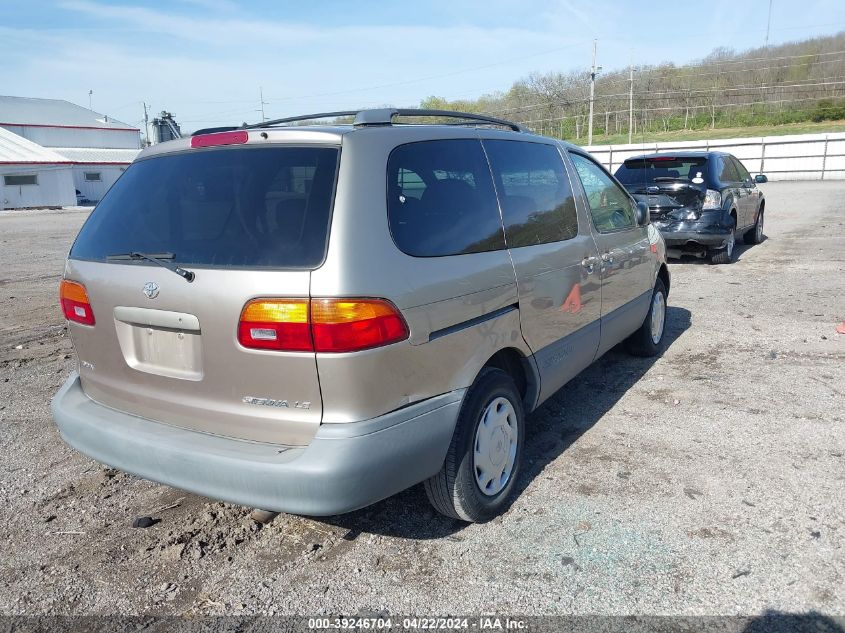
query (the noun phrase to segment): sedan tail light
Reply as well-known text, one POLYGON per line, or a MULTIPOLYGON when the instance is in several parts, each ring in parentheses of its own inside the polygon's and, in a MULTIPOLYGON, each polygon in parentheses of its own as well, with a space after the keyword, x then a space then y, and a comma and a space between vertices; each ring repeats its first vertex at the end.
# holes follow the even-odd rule
POLYGON ((95 319, 85 287, 81 283, 66 280, 62 280, 60 287, 60 302, 65 318, 70 321, 92 326, 95 324, 95 319))
POLYGON ((716 190, 706 189, 705 198, 703 203, 702 210, 710 210, 721 209, 722 203, 722 197, 720 192, 716 190))
POLYGON ((379 299, 279 299, 267 298, 251 300, 243 309, 238 327, 238 341, 246 348, 282 351, 310 351, 336 353, 358 351, 386 345, 407 339, 409 335, 407 324, 396 307, 390 302, 379 299))

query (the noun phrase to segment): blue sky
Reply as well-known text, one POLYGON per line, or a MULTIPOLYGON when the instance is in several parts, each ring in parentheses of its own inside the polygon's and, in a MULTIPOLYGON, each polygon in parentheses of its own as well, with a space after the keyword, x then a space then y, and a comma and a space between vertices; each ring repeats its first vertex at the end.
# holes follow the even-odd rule
MULTIPOLYGON (((740 50, 763 45, 769 0, 733 0, 624 2, 620 0, 434 0, 427 2, 345 2, 194 0, 141 1, 71 0, 0 0, 0 94, 66 99, 86 106, 92 89, 94 109, 136 126, 143 117, 142 100, 155 111, 170 110, 185 129, 260 120, 259 86, 263 87, 266 115, 271 118, 307 112, 386 105, 413 106, 428 95, 465 99, 508 88, 514 81, 534 71, 588 69, 593 38, 598 38, 598 63, 608 69, 627 67, 633 53, 634 64, 690 63, 722 45, 740 50)), ((838 0, 773 1, 770 44, 845 31, 845 2, 838 0)))

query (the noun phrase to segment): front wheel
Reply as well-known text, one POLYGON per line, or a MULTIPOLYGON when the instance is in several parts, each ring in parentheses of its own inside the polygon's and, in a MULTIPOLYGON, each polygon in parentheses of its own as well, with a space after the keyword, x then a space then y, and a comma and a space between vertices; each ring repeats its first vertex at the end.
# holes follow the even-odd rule
POLYGON ((667 307, 667 294, 665 286, 661 279, 657 277, 648 313, 639 329, 626 340, 626 347, 629 353, 636 356, 647 357, 657 356, 663 350, 667 307))
POLYGON ((744 234, 743 239, 746 244, 753 245, 761 243, 763 238, 764 210, 760 209, 754 226, 744 234))
POLYGON ((423 483, 430 502, 439 513, 468 522, 487 522, 507 509, 520 468, 524 437, 525 415, 521 398, 513 379, 501 369, 485 367, 468 391, 460 411, 455 431, 443 466, 438 473, 423 483))

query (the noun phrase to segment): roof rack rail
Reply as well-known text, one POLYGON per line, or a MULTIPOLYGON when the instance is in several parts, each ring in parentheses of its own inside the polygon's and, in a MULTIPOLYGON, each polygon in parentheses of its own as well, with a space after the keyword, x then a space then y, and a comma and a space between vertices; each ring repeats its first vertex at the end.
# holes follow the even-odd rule
POLYGON ((514 131, 523 132, 528 131, 519 124, 509 121, 481 114, 447 110, 425 109, 385 109, 381 110, 364 110, 358 115, 368 115, 360 121, 356 118, 355 125, 384 125, 391 124, 394 116, 440 117, 461 119, 506 127, 514 131))
POLYGON ((301 121, 313 120, 325 118, 334 118, 346 116, 355 116, 359 114, 359 111, 338 111, 336 112, 330 112, 320 113, 275 119, 253 124, 245 125, 236 129, 251 129, 260 128, 301 121))
POLYGON ((193 132, 190 136, 195 136, 214 133, 225 132, 241 129, 237 126, 222 126, 220 127, 213 127, 200 129, 193 132))
POLYGON ((354 117, 353 126, 359 127, 391 125, 396 116, 440 117, 464 119, 463 125, 475 122, 505 127, 518 132, 527 132, 526 128, 516 123, 480 114, 446 110, 420 109, 385 108, 354 111, 345 111, 311 114, 272 120, 243 126, 238 129, 250 129, 268 127, 295 122, 334 117, 354 117))

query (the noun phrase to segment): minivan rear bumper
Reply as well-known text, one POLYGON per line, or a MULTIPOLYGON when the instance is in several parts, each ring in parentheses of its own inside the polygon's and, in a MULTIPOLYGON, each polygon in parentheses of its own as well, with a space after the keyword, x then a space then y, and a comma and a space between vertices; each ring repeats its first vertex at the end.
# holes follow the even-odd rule
POLYGON ((138 476, 215 499, 267 510, 319 516, 338 514, 358 509, 397 493, 437 473, 443 465, 466 389, 453 391, 367 421, 339 424, 323 424, 309 446, 292 448, 228 438, 170 426, 105 407, 90 399, 82 389, 79 377, 74 372, 54 398, 50 407, 63 439, 79 451, 107 465, 138 476))

